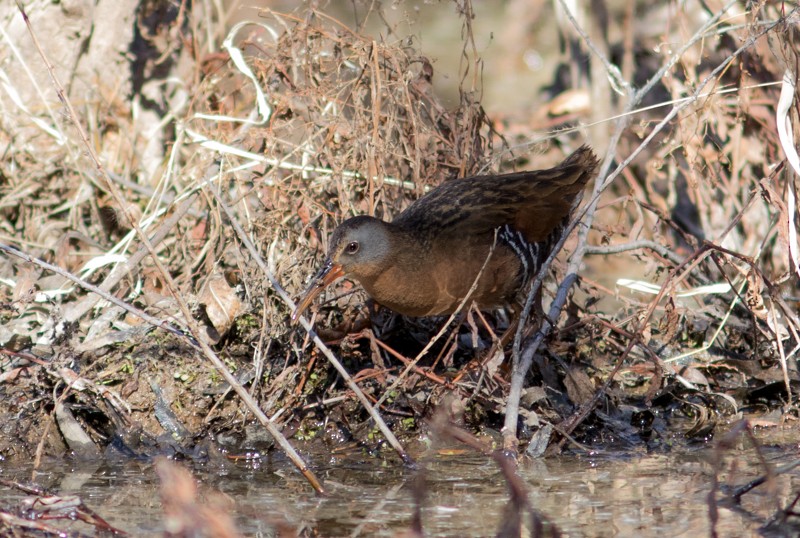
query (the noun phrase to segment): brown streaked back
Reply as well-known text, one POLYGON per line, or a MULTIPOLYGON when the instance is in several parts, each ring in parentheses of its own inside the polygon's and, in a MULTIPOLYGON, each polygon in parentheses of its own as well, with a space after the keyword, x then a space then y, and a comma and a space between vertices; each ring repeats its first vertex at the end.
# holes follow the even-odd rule
POLYGON ((469 233, 479 235, 491 233, 495 228, 508 224, 521 232, 529 242, 535 243, 546 240, 548 236, 568 215, 575 199, 596 172, 598 164, 597 158, 588 146, 582 146, 556 167, 546 170, 519 172, 495 176, 479 176, 445 182, 414 203, 397 217, 392 224, 414 233, 424 243, 428 243, 435 237, 452 230, 460 234, 469 233))

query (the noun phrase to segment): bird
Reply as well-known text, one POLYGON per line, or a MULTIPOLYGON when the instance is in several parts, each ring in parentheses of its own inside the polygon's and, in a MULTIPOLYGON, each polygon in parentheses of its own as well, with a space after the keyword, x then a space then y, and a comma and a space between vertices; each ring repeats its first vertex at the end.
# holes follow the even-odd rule
POLYGON ((342 222, 331 235, 326 260, 298 301, 291 317, 295 322, 323 290, 343 276, 357 281, 374 301, 402 315, 420 317, 447 315, 455 312, 478 279, 470 298, 480 310, 488 311, 511 304, 523 286, 535 276, 558 240, 585 185, 597 172, 598 160, 591 148, 584 144, 555 168, 448 180, 433 189, 413 203, 390 222, 367 216, 354 216, 342 222))

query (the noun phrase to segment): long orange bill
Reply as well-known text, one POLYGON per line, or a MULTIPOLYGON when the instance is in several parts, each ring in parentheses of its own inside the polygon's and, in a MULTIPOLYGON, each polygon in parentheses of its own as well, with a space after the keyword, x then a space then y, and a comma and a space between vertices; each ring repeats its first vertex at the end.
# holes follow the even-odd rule
POLYGON ((329 258, 318 273, 312 280, 309 286, 299 299, 296 307, 291 316, 292 323, 296 321, 319 294, 329 285, 344 276, 342 265, 333 263, 329 258))

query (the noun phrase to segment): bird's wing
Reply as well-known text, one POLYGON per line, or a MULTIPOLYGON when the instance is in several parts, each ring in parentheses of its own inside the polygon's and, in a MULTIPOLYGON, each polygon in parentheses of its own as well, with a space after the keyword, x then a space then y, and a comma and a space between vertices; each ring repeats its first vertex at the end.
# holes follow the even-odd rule
POLYGON ((544 241, 552 230, 568 215, 573 202, 588 180, 595 175, 598 162, 590 148, 584 145, 554 169, 520 172, 496 176, 482 176, 448 181, 439 186, 410 206, 394 220, 393 224, 412 231, 425 238, 438 237, 449 234, 490 234, 495 228, 508 224, 522 232, 529 242, 544 241))

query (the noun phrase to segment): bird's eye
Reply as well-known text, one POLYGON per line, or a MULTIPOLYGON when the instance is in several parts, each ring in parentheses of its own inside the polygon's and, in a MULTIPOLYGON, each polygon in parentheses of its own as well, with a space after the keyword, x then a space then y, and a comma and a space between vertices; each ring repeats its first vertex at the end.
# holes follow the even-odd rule
POLYGON ((346 253, 351 254, 355 254, 359 249, 359 243, 355 241, 348 243, 346 247, 345 248, 346 253))

